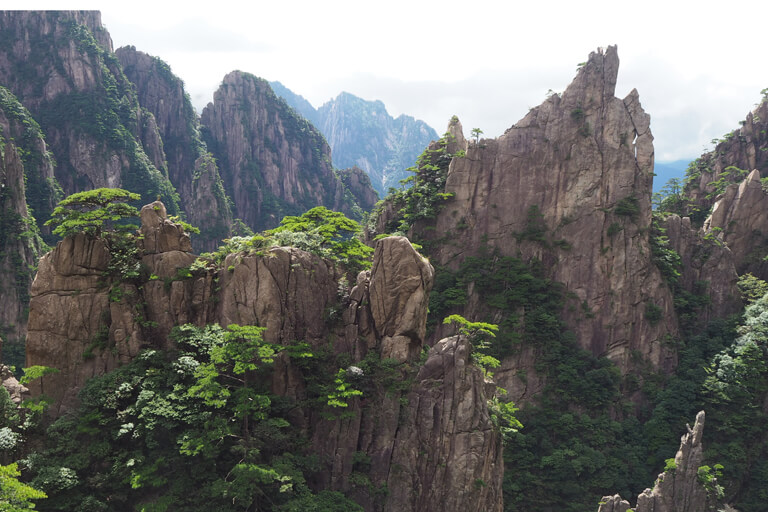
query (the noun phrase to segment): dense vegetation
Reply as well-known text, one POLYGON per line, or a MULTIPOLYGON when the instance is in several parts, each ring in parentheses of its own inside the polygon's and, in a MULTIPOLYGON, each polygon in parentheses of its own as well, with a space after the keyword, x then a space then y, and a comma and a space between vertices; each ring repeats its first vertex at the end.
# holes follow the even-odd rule
MULTIPOLYGON (((27 463, 33 475, 32 486, 46 490, 50 498, 39 503, 40 510, 130 511, 135 510, 231 510, 334 511, 361 510, 339 493, 325 491, 314 494, 306 483, 320 467, 316 456, 311 455, 308 439, 286 419, 300 403, 270 393, 269 374, 275 356, 309 360, 304 366, 323 363, 303 344, 283 348, 263 342, 259 327, 230 325, 226 330, 214 324, 203 329, 188 325, 177 327, 171 335, 177 350, 166 353, 151 349, 114 372, 90 380, 81 393, 79 411, 61 418, 47 429, 47 450, 28 456, 27 463)), ((305 401, 320 403, 334 386, 333 376, 313 389, 326 395, 309 395, 305 401)), ((314 376, 323 374, 318 367, 314 376)))

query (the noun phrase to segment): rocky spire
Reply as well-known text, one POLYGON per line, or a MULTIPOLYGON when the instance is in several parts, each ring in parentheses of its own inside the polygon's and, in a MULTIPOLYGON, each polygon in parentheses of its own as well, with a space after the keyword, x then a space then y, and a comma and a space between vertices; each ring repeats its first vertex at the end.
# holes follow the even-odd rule
MULTIPOLYGON (((703 454, 702 439, 706 412, 700 411, 697 415, 693 428, 687 426, 688 432, 682 436, 680 447, 671 466, 658 476, 653 489, 647 489, 639 495, 635 512, 701 512, 716 510, 717 498, 717 481, 713 478, 704 484, 700 475, 703 464, 703 454)), ((629 503, 617 495, 602 498, 598 512, 626 512, 629 508, 629 503)))
MULTIPOLYGON (((553 94, 497 139, 469 146, 465 157, 455 157, 451 163, 444 192, 454 195, 438 215, 434 231, 421 233, 425 237, 445 237, 431 256, 437 264, 454 268, 468 256, 477 255, 479 248, 486 244, 503 255, 542 260, 552 279, 564 284, 575 305, 563 312, 568 325, 577 335, 580 346, 599 356, 607 356, 627 372, 634 352, 659 369, 670 370, 676 365, 674 352, 662 343, 666 336, 677 334, 672 296, 650 258, 651 193, 654 155, 649 115, 641 108, 637 91, 631 91, 623 100, 614 97, 619 61, 615 45, 592 53, 562 95, 553 94), (541 222, 541 237, 525 236, 531 222, 541 222), (659 309, 660 318, 648 321, 645 308, 659 309)), ((488 317, 471 298, 464 314, 467 318, 488 317)), ((502 385, 510 390, 516 383, 502 381, 502 385)), ((529 381, 535 372, 528 367, 529 381)))

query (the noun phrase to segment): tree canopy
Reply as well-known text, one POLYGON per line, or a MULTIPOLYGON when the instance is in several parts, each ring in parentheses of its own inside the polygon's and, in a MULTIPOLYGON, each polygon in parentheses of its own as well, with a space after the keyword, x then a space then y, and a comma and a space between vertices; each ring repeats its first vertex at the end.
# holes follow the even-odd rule
POLYGON ((126 203, 130 201, 137 201, 141 199, 139 195, 119 188, 100 188, 92 190, 75 193, 62 200, 54 210, 50 219, 44 225, 56 226, 52 233, 64 237, 81 232, 95 236, 100 236, 103 229, 134 230, 137 226, 118 224, 126 219, 139 216, 139 211, 135 207, 126 203))

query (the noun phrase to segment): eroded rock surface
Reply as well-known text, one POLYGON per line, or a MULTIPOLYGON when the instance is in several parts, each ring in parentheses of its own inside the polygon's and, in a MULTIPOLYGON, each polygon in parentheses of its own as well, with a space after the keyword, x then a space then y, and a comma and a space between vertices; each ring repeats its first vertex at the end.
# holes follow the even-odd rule
POLYGON ((704 224, 704 230, 725 243, 732 252, 737 271, 740 275, 749 272, 762 279, 768 279, 768 265, 763 258, 768 255, 768 194, 763 189, 760 172, 754 169, 741 183, 728 186, 725 191, 716 201, 711 214, 704 224))
MULTIPOLYGON (((134 357, 142 347, 171 348, 167 335, 175 324, 236 324, 266 326, 265 340, 285 345, 303 341, 315 348, 331 348, 336 353, 348 353, 353 365, 372 353, 379 359, 395 358, 400 364, 393 371, 394 382, 412 377, 413 385, 388 390, 382 385, 361 399, 353 398, 345 414, 333 420, 320 414, 316 407, 297 408, 291 420, 306 430, 326 470, 317 488, 346 491, 369 510, 403 511, 476 510, 501 510, 501 482, 503 467, 499 433, 493 429, 486 402, 488 386, 481 370, 471 364, 467 340, 457 337, 445 340, 431 349, 424 366, 416 370, 425 338, 427 306, 434 270, 403 236, 378 240, 371 271, 361 272, 350 291, 343 271, 320 257, 295 248, 275 247, 258 252, 229 254, 219 270, 187 268, 195 257, 189 251, 189 239, 181 226, 168 220, 163 203, 156 202, 141 208, 142 260, 152 278, 139 284, 119 282, 104 275, 111 257, 104 242, 81 234, 67 238, 43 258, 33 287, 27 350, 29 364, 52 366, 62 371, 36 380, 32 394, 46 393, 56 400, 50 412, 56 417, 76 405, 76 394, 87 378, 106 372, 134 357), (357 452, 365 452, 372 458, 368 475, 374 488, 390 488, 389 495, 364 492, 353 484, 354 459, 357 452)), ((276 358, 271 386, 275 393, 299 399, 307 395, 302 371, 287 357, 276 358)))
MULTIPOLYGON (((695 423, 693 428, 688 427, 688 432, 682 436, 680 447, 674 459, 674 468, 659 474, 653 489, 647 489, 640 494, 637 501, 636 512, 703 512, 717 509, 716 499, 699 480, 698 471, 703 464, 703 453, 702 440, 705 418, 704 410, 697 414, 695 423)), ((629 508, 628 503, 617 495, 610 497, 603 497, 598 512, 625 512, 629 508)))
MULTIPOLYGON (((676 365, 675 353, 662 343, 665 337, 677 333, 672 296, 651 260, 648 230, 651 220, 651 191, 654 153, 648 115, 642 109, 637 91, 632 91, 624 100, 614 97, 619 62, 615 46, 594 52, 562 95, 552 95, 497 139, 468 143, 466 156, 452 158, 444 191, 454 195, 438 216, 434 236, 445 239, 432 257, 436 264, 456 268, 466 256, 476 256, 480 247, 486 244, 506 256, 541 259, 553 280, 563 283, 578 306, 564 311, 565 319, 583 347, 598 356, 607 356, 626 372, 631 366, 630 353, 640 354, 655 367, 668 371, 676 365), (649 303, 660 309, 661 321, 651 323, 644 316, 649 303), (532 222, 538 222, 540 217, 544 231, 540 237, 526 236, 532 222)), ((467 308, 464 317, 482 319, 483 312, 467 308)), ((464 145, 454 122, 456 145, 464 145)))
POLYGON ((141 106, 153 114, 163 145, 164 158, 167 162, 169 178, 178 192, 189 222, 200 229, 201 233, 193 239, 197 251, 213 251, 222 240, 228 236, 232 222, 232 215, 216 163, 199 136, 199 121, 181 79, 174 75, 167 64, 131 46, 117 49, 115 53, 127 78, 136 85, 137 97, 141 106))
POLYGON ((319 132, 276 96, 266 81, 244 72, 234 71, 225 76, 211 103, 203 110, 201 121, 206 142, 219 161, 221 174, 227 192, 233 201, 234 215, 256 230, 276 227, 283 216, 299 214, 315 206, 322 205, 340 211, 350 212, 352 204, 345 202, 343 186, 332 170, 329 147, 319 132))
POLYGON ((1 11, 0 16, 0 31, 6 35, 0 43, 0 82, 12 91, 41 124, 56 161, 56 177, 66 194, 97 187, 122 187, 144 195, 144 200, 161 194, 171 210, 176 210, 173 188, 168 179, 161 148, 163 144, 151 113, 140 108, 132 85, 126 78, 112 52, 111 38, 101 23, 101 14, 96 11, 1 11))
MULTIPOLYGON (((33 272, 42 247, 41 239, 36 232, 36 222, 28 207, 28 201, 38 214, 49 215, 56 197, 53 191, 53 163, 49 155, 42 134, 28 112, 8 90, 0 86, 0 327, 4 341, 8 343, 6 354, 18 357, 26 335, 27 309, 33 272)), ((10 364, 20 365, 24 362, 15 358, 10 364)))
POLYGON ((662 223, 671 248, 679 254, 681 259, 679 283, 681 288, 695 295, 703 295, 709 297, 709 303, 699 310, 696 323, 703 329, 714 318, 723 318, 739 311, 742 305, 740 292, 737 285, 738 277, 733 253, 727 246, 710 239, 705 239, 702 232, 692 227, 690 218, 671 214, 662 223))

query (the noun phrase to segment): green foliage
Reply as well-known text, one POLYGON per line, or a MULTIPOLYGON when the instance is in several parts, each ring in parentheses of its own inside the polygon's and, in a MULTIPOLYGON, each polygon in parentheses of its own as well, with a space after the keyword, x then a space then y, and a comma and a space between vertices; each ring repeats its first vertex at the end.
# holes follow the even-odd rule
POLYGON ((117 229, 124 231, 137 228, 135 226, 120 224, 125 220, 132 217, 137 217, 139 213, 135 207, 125 204, 129 201, 140 201, 140 196, 122 189, 112 188, 100 188, 73 194, 62 200, 52 214, 51 218, 45 225, 55 226, 53 233, 63 237, 81 233, 85 233, 94 236, 101 236, 102 230, 117 229))
POLYGON ((617 234, 623 230, 623 228, 620 223, 613 222, 615 223, 611 223, 607 231, 607 236, 611 237, 617 234))
POLYGON ((35 509, 35 505, 32 501, 47 498, 45 493, 21 482, 17 479, 21 474, 16 463, 4 466, 0 464, 0 510, 11 512, 20 512, 35 509))
POLYGON ((710 496, 714 500, 722 500, 724 497, 724 488, 718 484, 718 478, 722 477, 723 466, 720 464, 715 464, 714 467, 704 465, 697 468, 697 479, 705 488, 710 496))
POLYGON ((707 195, 707 199, 712 199, 723 193, 728 186, 743 181, 749 173, 749 171, 738 168, 734 166, 727 166, 724 171, 717 176, 717 180, 713 181, 709 185, 713 190, 707 195))
POLYGON ((270 366, 279 353, 291 358, 313 378, 323 380, 323 386, 308 385, 308 400, 320 400, 315 389, 332 385, 317 368, 306 344, 281 347, 264 342, 262 327, 231 325, 226 329, 213 325, 203 328, 186 325, 174 328, 170 339, 178 349, 167 353, 149 350, 113 372, 89 380, 80 394, 80 408, 56 421, 48 430, 46 451, 31 455, 28 461, 33 474, 33 484, 50 495, 40 510, 108 510, 112 511, 153 510, 196 511, 200 510, 235 511, 250 510, 279 511, 314 510, 320 511, 361 510, 358 506, 339 493, 312 493, 307 482, 320 472, 319 460, 311 454, 301 429, 293 427, 288 418, 296 414, 298 402, 270 393, 270 366))
POLYGON ((334 388, 327 396, 327 405, 332 407, 345 408, 349 405, 348 401, 353 397, 364 395, 362 391, 353 388, 346 380, 347 371, 343 369, 339 369, 334 380, 334 388))
MULTIPOLYGON (((448 152, 448 145, 453 136, 447 133, 439 141, 431 144, 418 158, 415 166, 408 169, 413 175, 401 181, 402 186, 411 186, 407 189, 398 191, 393 189, 386 200, 392 203, 397 214, 386 227, 386 232, 390 233, 397 232, 407 233, 416 222, 434 219, 445 203, 453 196, 445 191, 445 186, 449 164, 454 156, 448 152)), ((384 202, 378 208, 383 208, 384 202)))
POLYGON ((341 263, 351 272, 356 273, 366 268, 370 268, 370 259, 374 250, 362 243, 358 236, 361 229, 358 223, 348 218, 339 212, 334 212, 324 207, 318 206, 297 217, 293 216, 285 217, 277 228, 270 230, 266 234, 273 237, 278 244, 295 246, 341 263))
POLYGON ((662 218, 659 214, 654 212, 652 219, 652 223, 650 241, 653 263, 657 266, 668 285, 671 287, 675 286, 681 274, 681 267, 682 265, 680 255, 673 249, 670 246, 669 240, 665 233, 665 229, 661 227, 662 218))
POLYGON ((652 302, 648 302, 645 306, 645 311, 644 315, 646 320, 653 326, 659 323, 662 318, 662 312, 661 308, 652 302))
POLYGON ((614 214, 621 216, 628 217, 633 220, 636 220, 640 212, 640 208, 638 200, 635 196, 631 195, 620 200, 616 203, 614 210, 614 214))
POLYGON ((38 365, 34 365, 34 366, 23 368, 24 375, 19 381, 21 385, 26 385, 35 380, 51 374, 59 373, 60 369, 38 365))
POLYGON ((531 205, 527 210, 525 226, 521 233, 514 233, 518 241, 524 240, 542 243, 546 246, 547 242, 546 237, 547 227, 544 221, 544 218, 539 209, 538 205, 531 205))
POLYGON ((658 193, 654 193, 652 199, 655 211, 662 213, 674 213, 682 216, 687 215, 688 211, 692 206, 689 199, 684 193, 683 182, 678 178, 671 178, 658 193))
POLYGON ((768 284, 763 280, 756 277, 752 273, 747 273, 739 277, 738 286, 747 305, 750 305, 764 296, 768 293, 768 284))
MULTIPOLYGON (((3 138, 12 138, 24 166, 25 180, 25 195, 30 211, 40 223, 38 227, 42 227, 42 221, 50 216, 53 207, 62 195, 61 188, 55 178, 43 178, 43 167, 53 167, 52 157, 50 153, 41 151, 39 141, 44 139, 43 133, 37 122, 30 113, 16 98, 9 90, 4 87, 0 86, 0 109, 4 112, 6 117, 17 122, 10 125, 10 133, 0 134, 0 146, 3 138)), ((51 243, 51 239, 46 236, 46 242, 51 243)))
POLYGON ((472 282, 482 301, 490 308, 489 317, 498 315, 502 318, 496 337, 488 341, 486 353, 498 360, 517 352, 523 338, 534 344, 544 344, 548 338, 558 336, 561 328, 557 314, 563 306, 561 286, 544 277, 544 270, 537 259, 527 263, 517 258, 500 256, 484 246, 477 257, 466 258, 455 274, 443 268, 438 270, 436 280, 430 299, 430 319, 442 318, 454 308, 466 303, 466 291, 472 282))
POLYGON ((473 128, 471 131, 471 135, 474 139, 475 143, 475 145, 479 145, 480 136, 485 132, 479 128, 473 128))
POLYGON ((498 325, 482 322, 471 322, 460 315, 454 314, 444 318, 443 324, 454 324, 457 328, 460 334, 466 336, 471 342, 473 362, 483 370, 484 374, 488 377, 492 376, 489 370, 500 366, 500 361, 496 358, 486 353, 487 350, 490 346, 490 340, 495 337, 499 329, 498 325))

